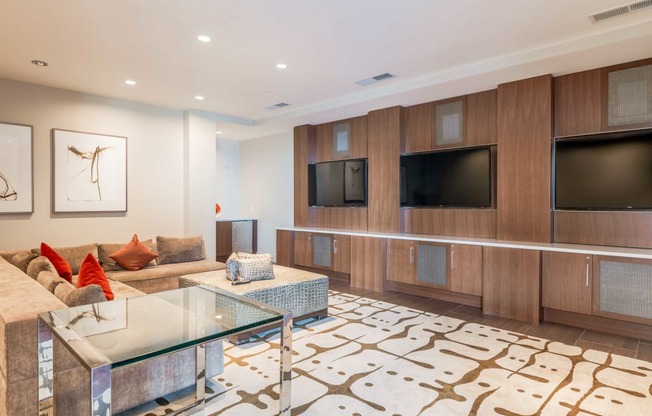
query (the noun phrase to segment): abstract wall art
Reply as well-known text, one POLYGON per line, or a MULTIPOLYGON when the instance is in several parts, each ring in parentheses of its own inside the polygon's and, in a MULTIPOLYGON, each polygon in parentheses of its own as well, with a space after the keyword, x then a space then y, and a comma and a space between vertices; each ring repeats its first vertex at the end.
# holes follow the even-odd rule
POLYGON ((0 214, 24 214, 33 212, 33 131, 32 126, 8 123, 0 123, 0 214))
POLYGON ((127 138, 123 137, 88 133, 56 129, 52 129, 53 164, 53 212, 57 213, 74 212, 127 212, 127 138))

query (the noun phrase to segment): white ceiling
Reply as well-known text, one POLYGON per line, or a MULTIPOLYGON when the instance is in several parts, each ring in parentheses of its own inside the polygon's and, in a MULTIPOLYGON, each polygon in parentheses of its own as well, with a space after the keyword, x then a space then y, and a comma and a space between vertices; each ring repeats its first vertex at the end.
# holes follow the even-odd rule
POLYGON ((323 122, 364 114, 374 109, 397 105, 408 105, 493 88, 500 83, 548 73, 558 75, 652 56, 652 8, 595 24, 590 22, 587 15, 624 4, 623 0, 199 0, 0 0, 0 77, 177 109, 200 109, 214 114, 224 138, 242 140, 289 131, 294 125, 323 122), (355 81, 388 71, 398 77, 362 88, 355 81), (292 105, 272 111, 263 107, 284 101, 292 105), (44 69, 29 63, 33 58, 49 62, 44 69), (212 43, 200 43, 197 35, 210 35, 212 43), (123 84, 126 78, 138 81, 134 87, 123 84), (275 68, 276 63, 287 63, 285 71, 275 68), (205 95, 205 101, 195 101, 194 95, 205 95))

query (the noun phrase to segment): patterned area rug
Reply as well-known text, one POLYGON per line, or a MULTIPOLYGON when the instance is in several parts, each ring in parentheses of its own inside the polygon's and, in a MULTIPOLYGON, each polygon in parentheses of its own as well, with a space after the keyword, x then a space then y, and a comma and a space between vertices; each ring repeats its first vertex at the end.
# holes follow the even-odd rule
MULTIPOLYGON (((652 415, 652 363, 564 344, 352 295, 330 291, 329 318, 319 321, 309 320, 295 324, 293 343, 292 415, 321 416, 345 416, 564 415, 652 415)), ((278 331, 271 331, 240 347, 225 343, 225 373, 213 379, 208 392, 212 394, 205 415, 224 416, 274 415, 278 413, 278 389, 279 367, 278 331)), ((155 416, 164 415, 179 407, 168 405, 167 398, 139 410, 140 415, 155 416)))

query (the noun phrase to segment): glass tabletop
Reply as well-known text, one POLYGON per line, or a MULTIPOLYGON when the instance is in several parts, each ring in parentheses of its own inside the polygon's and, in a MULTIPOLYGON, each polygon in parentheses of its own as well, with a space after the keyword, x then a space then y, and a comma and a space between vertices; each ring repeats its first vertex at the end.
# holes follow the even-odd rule
POLYGON ((175 290, 58 310, 40 314, 40 318, 90 367, 105 363, 115 368, 231 335, 243 331, 281 321, 285 311, 217 289, 204 286, 194 286, 175 290))

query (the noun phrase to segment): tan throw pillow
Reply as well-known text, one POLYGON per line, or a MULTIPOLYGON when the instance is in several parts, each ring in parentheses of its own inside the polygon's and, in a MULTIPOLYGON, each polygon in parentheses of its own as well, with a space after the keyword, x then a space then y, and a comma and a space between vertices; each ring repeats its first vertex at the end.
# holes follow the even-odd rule
POLYGON ((26 271, 27 275, 36 280, 38 276, 42 271, 46 271, 54 273, 58 275, 55 267, 47 257, 43 256, 39 256, 32 260, 29 264, 26 271))
POLYGON ((61 278, 56 272, 44 271, 39 273, 36 280, 50 292, 53 293, 58 285, 64 283, 70 284, 66 280, 61 278))
POLYGON ((157 236, 156 241, 159 256, 157 260, 157 264, 164 264, 188 262, 203 260, 205 259, 204 242, 202 236, 179 238, 157 236))
POLYGON ((99 285, 93 284, 80 288, 76 288, 66 281, 66 284, 59 284, 55 287, 54 292, 55 296, 70 307, 78 306, 95 303, 105 302, 106 300, 103 290, 99 285))
POLYGON ((29 251, 21 251, 12 257, 10 263, 25 273, 26 273, 30 262, 39 256, 38 255, 29 251))
MULTIPOLYGON (((92 253, 95 258, 98 259, 98 245, 94 243, 90 244, 71 247, 52 248, 53 250, 63 258, 70 266, 72 274, 75 275, 79 273, 79 269, 83 261, 88 253, 92 253)), ((40 255, 40 249, 34 249, 31 251, 40 255)))
POLYGON ((134 271, 139 270, 146 266, 151 261, 159 257, 138 240, 137 234, 134 234, 130 242, 119 250, 111 254, 109 258, 113 260, 126 270, 134 271))
MULTIPOLYGON (((107 244, 99 244, 98 249, 98 260, 105 272, 124 270, 116 261, 110 258, 112 254, 126 246, 122 243, 109 243, 107 244)), ((156 254, 155 244, 151 238, 140 242, 149 250, 156 254)), ((155 259, 149 262, 145 267, 155 266, 157 264, 155 259)))
POLYGON ((255 257, 243 258, 239 258, 234 261, 237 265, 238 278, 240 279, 253 281, 260 280, 269 280, 275 278, 273 268, 272 259, 272 255, 259 255, 255 257))

